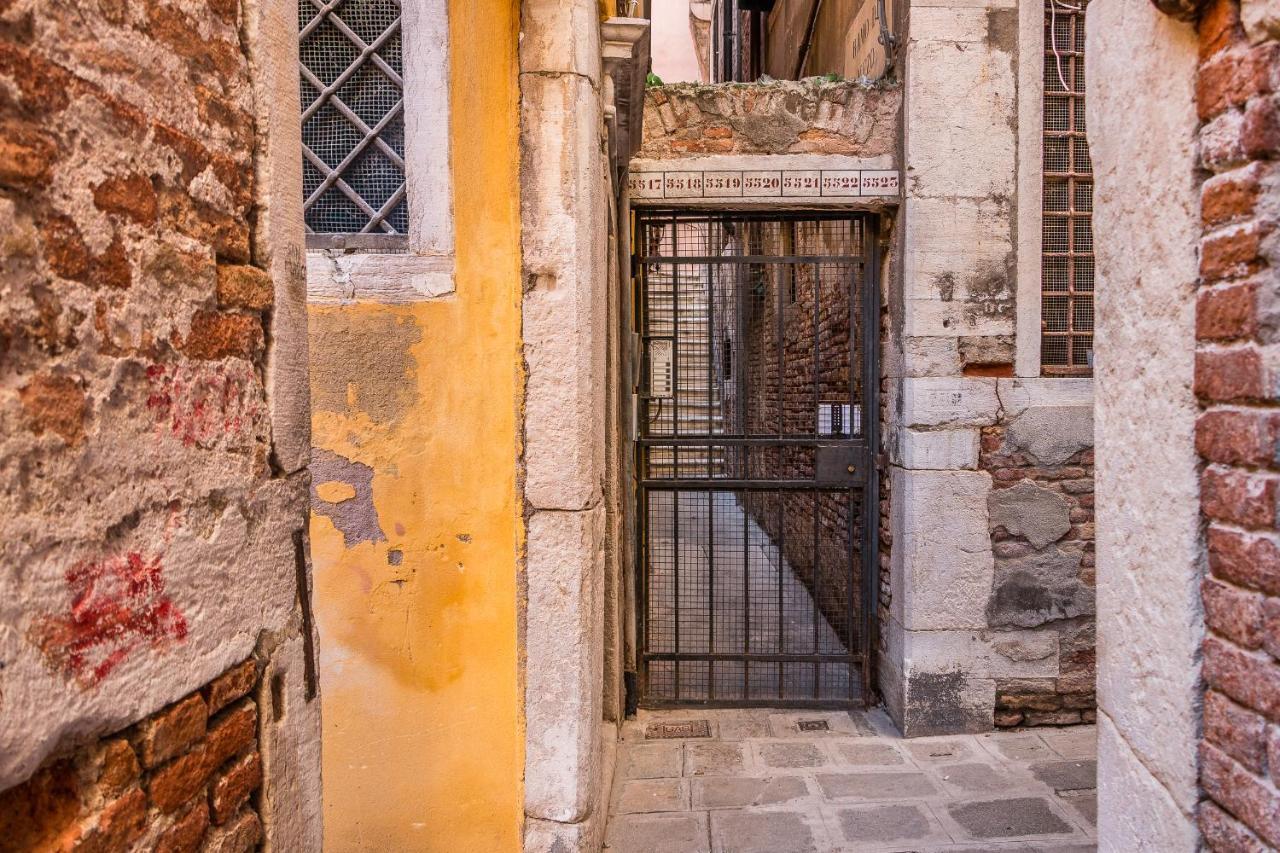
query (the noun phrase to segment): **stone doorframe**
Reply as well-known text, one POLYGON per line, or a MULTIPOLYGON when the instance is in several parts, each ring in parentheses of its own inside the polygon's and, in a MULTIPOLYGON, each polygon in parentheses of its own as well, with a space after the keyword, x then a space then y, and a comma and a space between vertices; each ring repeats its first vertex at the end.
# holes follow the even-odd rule
POLYGON ((525 713, 525 850, 599 850, 606 816, 621 694, 618 591, 622 554, 611 544, 621 540, 618 422, 619 413, 617 340, 612 330, 624 260, 616 247, 625 241, 624 167, 639 140, 645 76, 648 68, 648 20, 618 18, 601 22, 598 0, 522 0, 520 37, 522 284, 524 382, 522 476, 526 536, 521 627, 526 654, 523 685, 525 713))

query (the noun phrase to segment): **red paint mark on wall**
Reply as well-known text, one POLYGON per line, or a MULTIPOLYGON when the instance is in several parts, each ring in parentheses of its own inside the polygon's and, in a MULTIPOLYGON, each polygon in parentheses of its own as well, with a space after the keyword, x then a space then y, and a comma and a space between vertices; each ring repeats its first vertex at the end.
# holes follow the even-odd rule
POLYGON ((146 370, 151 389, 146 404, 158 423, 188 447, 212 448, 222 444, 232 448, 248 446, 255 438, 266 439, 264 393, 254 367, 238 359, 224 362, 193 364, 153 364, 146 370))
POLYGON ((84 688, 98 684, 134 652, 145 647, 156 649, 186 638, 189 629, 186 618, 165 593, 164 570, 159 556, 145 557, 138 551, 100 561, 80 563, 65 573, 65 582, 72 601, 66 613, 37 620, 33 633, 46 658, 56 669, 73 676, 84 688))

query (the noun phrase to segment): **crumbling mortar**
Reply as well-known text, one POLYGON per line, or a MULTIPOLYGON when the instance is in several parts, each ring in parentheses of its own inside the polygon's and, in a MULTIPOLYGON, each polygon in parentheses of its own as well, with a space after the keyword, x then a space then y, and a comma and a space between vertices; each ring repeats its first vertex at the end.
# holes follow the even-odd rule
POLYGON ((521 78, 528 76, 545 78, 546 79, 559 79, 569 77, 574 77, 579 78, 587 82, 595 93, 599 95, 599 83, 587 75, 580 72, 570 71, 534 70, 520 71, 521 78))

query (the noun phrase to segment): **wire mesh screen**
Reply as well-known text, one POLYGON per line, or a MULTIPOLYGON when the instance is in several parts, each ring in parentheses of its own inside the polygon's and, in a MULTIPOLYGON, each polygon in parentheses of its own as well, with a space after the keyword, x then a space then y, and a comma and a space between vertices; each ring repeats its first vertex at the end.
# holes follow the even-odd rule
POLYGON ((400 0, 299 0, 304 205, 307 231, 318 234, 406 234, 408 222, 404 157, 403 74, 400 0))
POLYGON ((1085 374, 1090 373, 1094 323, 1094 261, 1092 235, 1093 176, 1085 125, 1085 0, 1069 3, 1064 0, 1045 0, 1044 114, 1043 119, 1043 193, 1041 357, 1042 369, 1046 374, 1085 374))
POLYGON ((861 697, 865 641, 866 479, 870 453, 863 412, 873 412, 876 378, 870 320, 865 283, 867 234, 861 218, 757 218, 656 214, 641 219, 639 237, 641 331, 646 353, 639 411, 642 539, 644 701, 649 704, 697 702, 752 703, 846 703, 861 697), (827 460, 838 457, 833 482, 827 460))

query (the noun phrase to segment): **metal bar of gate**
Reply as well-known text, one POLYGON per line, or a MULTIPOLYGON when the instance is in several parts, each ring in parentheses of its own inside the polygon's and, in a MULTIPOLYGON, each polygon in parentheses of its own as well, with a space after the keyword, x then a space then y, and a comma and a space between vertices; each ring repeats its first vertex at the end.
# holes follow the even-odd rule
MULTIPOLYGON (((669 266, 671 270, 672 308, 672 373, 673 379, 671 389, 673 433, 680 433, 681 427, 680 388, 681 384, 680 333, 679 317, 680 311, 679 265, 674 263, 669 266)), ((682 493, 677 491, 672 494, 673 514, 673 571, 674 647, 678 650, 681 646, 680 616, 681 610, 680 559, 681 555, 680 536, 680 501, 682 493)), ((678 257, 680 223, 673 218, 672 225, 672 253, 678 257)), ((674 664, 674 689, 677 696, 681 694, 681 665, 677 660, 674 664)), ((680 450, 676 449, 672 451, 674 477, 679 479, 682 461, 680 450)))
MULTIPOLYGON (((705 432, 709 438, 713 433, 714 404, 713 393, 715 379, 713 374, 714 358, 714 293, 711 278, 711 266, 707 264, 705 280, 706 286, 707 324, 705 370, 707 387, 706 394, 706 417, 705 432)), ((714 493, 708 489, 706 493, 707 511, 708 562, 708 652, 715 653, 716 601, 715 513, 714 493)), ((715 699, 715 681, 716 669, 713 662, 708 661, 708 699, 715 699)), ((705 455, 708 480, 714 477, 714 446, 708 443, 705 455)))

